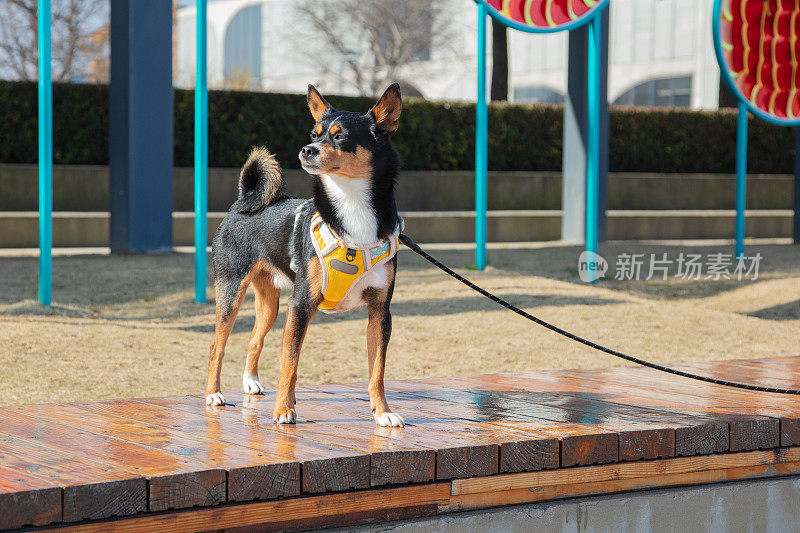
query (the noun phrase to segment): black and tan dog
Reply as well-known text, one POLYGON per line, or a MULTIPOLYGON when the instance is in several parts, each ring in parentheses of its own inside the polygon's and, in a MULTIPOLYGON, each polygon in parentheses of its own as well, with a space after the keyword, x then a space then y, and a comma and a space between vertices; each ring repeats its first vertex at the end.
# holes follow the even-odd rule
POLYGON ((312 85, 308 89, 308 105, 315 121, 310 142, 298 154, 303 168, 314 177, 314 198, 309 200, 288 198, 283 188, 280 166, 270 153, 263 149, 254 149, 241 171, 238 197, 212 239, 216 302, 216 330, 211 348, 205 403, 216 406, 226 403, 220 391, 220 373, 225 345, 249 285, 255 292, 256 323, 251 335, 243 377, 244 393, 259 394, 264 390, 258 379, 258 362, 265 336, 277 319, 280 288, 293 289, 287 308, 281 355, 281 365, 273 420, 278 423, 295 423, 295 389, 299 356, 309 322, 318 309, 341 312, 366 304, 368 311, 367 345, 370 406, 377 425, 403 427, 403 419, 391 411, 384 394, 384 365, 392 327, 390 309, 396 270, 397 233, 401 224, 393 195, 400 160, 389 138, 397 128, 402 105, 399 86, 393 83, 367 114, 335 110, 312 85))

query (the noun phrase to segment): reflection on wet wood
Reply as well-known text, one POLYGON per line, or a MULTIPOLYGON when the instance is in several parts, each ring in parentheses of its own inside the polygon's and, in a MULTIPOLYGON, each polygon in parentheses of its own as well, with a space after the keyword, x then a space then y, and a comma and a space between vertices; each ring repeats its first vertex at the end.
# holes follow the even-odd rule
MULTIPOLYGON (((297 390, 298 424, 278 426, 272 422, 274 391, 261 396, 226 393, 230 405, 208 408, 200 395, 176 397, 8 407, 0 412, 0 529, 110 519, 117 526, 137 531, 167 524, 189 526, 211 516, 223 520, 214 527, 258 525, 274 529, 353 523, 563 497, 795 473, 800 470, 800 398, 726 388, 634 367, 610 369, 538 372, 386 382, 390 406, 406 419, 407 428, 379 428, 374 425, 365 384, 304 386, 297 390), (177 510, 151 518, 149 512, 177 510), (290 525, 287 512, 300 521, 290 525), (267 520, 263 512, 278 513, 267 520)), ((682 365, 684 369, 721 378, 759 384, 800 388, 800 357, 682 365)), ((86 522, 76 530, 102 530, 109 522, 86 522)))

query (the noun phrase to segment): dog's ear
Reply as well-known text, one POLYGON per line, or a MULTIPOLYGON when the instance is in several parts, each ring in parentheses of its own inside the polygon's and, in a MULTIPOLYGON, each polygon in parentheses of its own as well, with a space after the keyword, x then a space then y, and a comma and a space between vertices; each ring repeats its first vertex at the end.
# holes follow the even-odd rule
POLYGON ((398 127, 398 123, 402 108, 402 102, 401 98, 400 87, 398 83, 392 83, 386 90, 379 100, 368 113, 372 118, 375 124, 377 133, 392 134, 398 127))
POLYGON ((323 116, 329 112, 332 108, 330 104, 325 99, 314 86, 309 84, 308 86, 307 99, 310 111, 315 121, 319 122, 323 116))

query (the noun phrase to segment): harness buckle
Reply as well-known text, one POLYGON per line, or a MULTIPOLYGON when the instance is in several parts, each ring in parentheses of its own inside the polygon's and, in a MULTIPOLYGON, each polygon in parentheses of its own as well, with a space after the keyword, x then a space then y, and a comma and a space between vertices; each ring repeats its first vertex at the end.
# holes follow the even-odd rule
POLYGON ((353 262, 356 258, 356 250, 349 248, 348 248, 346 252, 346 258, 348 262, 353 262))

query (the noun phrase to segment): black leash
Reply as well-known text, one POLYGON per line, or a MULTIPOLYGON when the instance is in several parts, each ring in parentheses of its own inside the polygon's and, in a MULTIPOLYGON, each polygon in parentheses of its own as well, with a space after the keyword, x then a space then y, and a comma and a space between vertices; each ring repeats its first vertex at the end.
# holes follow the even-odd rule
POLYGON ((410 249, 443 271, 467 286, 496 303, 541 326, 570 339, 600 351, 631 362, 660 371, 704 382, 752 391, 800 395, 800 390, 768 387, 739 383, 698 375, 664 366, 637 358, 603 346, 569 332, 532 315, 520 309, 512 304, 476 285, 422 250, 411 238, 404 234, 399 234, 400 241, 410 249))

